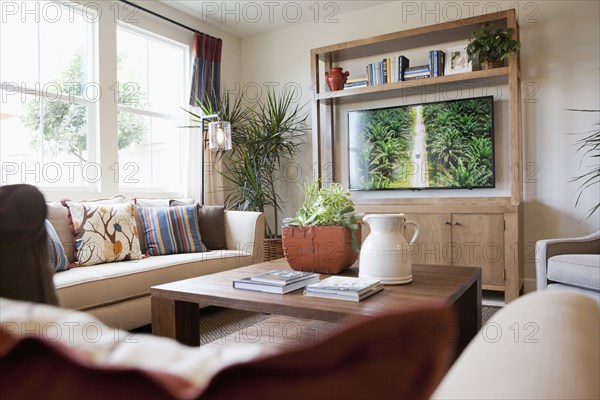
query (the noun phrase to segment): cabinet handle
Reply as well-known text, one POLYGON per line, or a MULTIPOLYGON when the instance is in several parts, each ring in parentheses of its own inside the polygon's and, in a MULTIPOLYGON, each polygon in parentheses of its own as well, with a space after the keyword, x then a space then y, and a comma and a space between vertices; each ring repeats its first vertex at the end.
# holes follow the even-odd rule
POLYGON ((451 225, 451 223, 450 222, 446 220, 444 223, 444 225, 451 225))
POLYGON ((461 223, 457 221, 452 224, 456 226, 461 226, 461 223))

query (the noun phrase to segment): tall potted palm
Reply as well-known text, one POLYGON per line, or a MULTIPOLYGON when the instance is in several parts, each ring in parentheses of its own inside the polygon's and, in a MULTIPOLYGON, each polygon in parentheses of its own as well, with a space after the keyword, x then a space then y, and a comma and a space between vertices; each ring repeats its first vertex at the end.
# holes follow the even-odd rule
POLYGON ((296 155, 304 141, 308 128, 306 124, 308 113, 295 100, 298 94, 293 90, 285 90, 279 93, 269 89, 264 103, 258 102, 246 105, 240 95, 236 96, 232 102, 227 92, 215 108, 211 107, 211 102, 205 102, 206 106, 201 106, 205 114, 218 114, 221 119, 232 123, 232 134, 233 152, 225 161, 223 176, 229 187, 227 196, 225 201, 227 208, 246 211, 258 211, 271 214, 271 222, 266 224, 265 241, 265 260, 283 257, 283 251, 278 226, 279 214, 282 210, 283 201, 277 190, 277 184, 281 179, 282 162, 286 159, 291 159, 296 155))

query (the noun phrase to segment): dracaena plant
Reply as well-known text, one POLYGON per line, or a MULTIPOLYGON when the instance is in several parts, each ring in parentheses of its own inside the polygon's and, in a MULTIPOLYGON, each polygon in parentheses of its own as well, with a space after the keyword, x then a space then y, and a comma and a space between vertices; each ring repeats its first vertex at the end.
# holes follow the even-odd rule
MULTIPOLYGON (((575 182, 580 182, 578 189, 578 196, 576 202, 577 207, 584 192, 588 190, 593 190, 598 193, 600 182, 600 122, 595 124, 596 128, 577 141, 578 151, 583 153, 583 157, 580 166, 580 170, 583 166, 584 160, 589 158, 593 163, 580 175, 571 180, 575 182)), ((600 202, 589 209, 585 219, 590 217, 600 209, 600 202)), ((569 111, 600 113, 600 110, 576 110, 572 109, 569 111)))
MULTIPOLYGON (((221 97, 220 102, 205 101, 201 107, 204 114, 218 114, 221 120, 231 122, 233 151, 225 161, 222 175, 229 185, 228 193, 225 202, 228 208, 244 211, 272 212, 273 220, 277 224, 279 214, 282 210, 283 200, 275 188, 281 175, 280 170, 284 159, 293 159, 302 145, 308 129, 306 122, 308 114, 296 100, 298 93, 293 90, 285 90, 279 93, 269 89, 264 102, 244 103, 242 95, 237 95, 232 101, 228 91, 221 97)), ((278 237, 278 228, 266 225, 265 237, 270 238, 278 237)), ((192 114, 198 121, 199 116, 192 114)))

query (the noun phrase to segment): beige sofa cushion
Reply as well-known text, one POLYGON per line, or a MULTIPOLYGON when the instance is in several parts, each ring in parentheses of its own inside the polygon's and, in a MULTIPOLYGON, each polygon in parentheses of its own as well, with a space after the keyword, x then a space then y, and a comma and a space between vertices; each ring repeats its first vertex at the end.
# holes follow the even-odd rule
POLYGON ((141 260, 110 263, 86 267, 75 268, 55 274, 54 281, 61 304, 67 308, 86 310, 111 304, 117 302, 148 295, 152 286, 240 267, 248 264, 249 253, 232 250, 221 250, 202 253, 178 254, 163 256, 149 257, 141 260))
POLYGON ((550 257, 548 261, 548 279, 552 281, 579 287, 596 291, 600 291, 600 254, 567 254, 550 257))

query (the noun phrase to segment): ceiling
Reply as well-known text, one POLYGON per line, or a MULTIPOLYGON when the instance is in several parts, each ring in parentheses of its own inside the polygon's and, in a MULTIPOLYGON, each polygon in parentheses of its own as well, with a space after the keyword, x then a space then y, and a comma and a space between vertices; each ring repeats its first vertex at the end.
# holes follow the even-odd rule
POLYGON ((242 37, 250 36, 269 31, 280 29, 289 26, 312 22, 325 23, 335 23, 337 18, 340 14, 375 6, 389 1, 366 1, 358 0, 336 1, 308 1, 304 0, 296 1, 213 1, 183 0, 160 0, 161 2, 204 21, 217 26, 237 36, 242 37))

